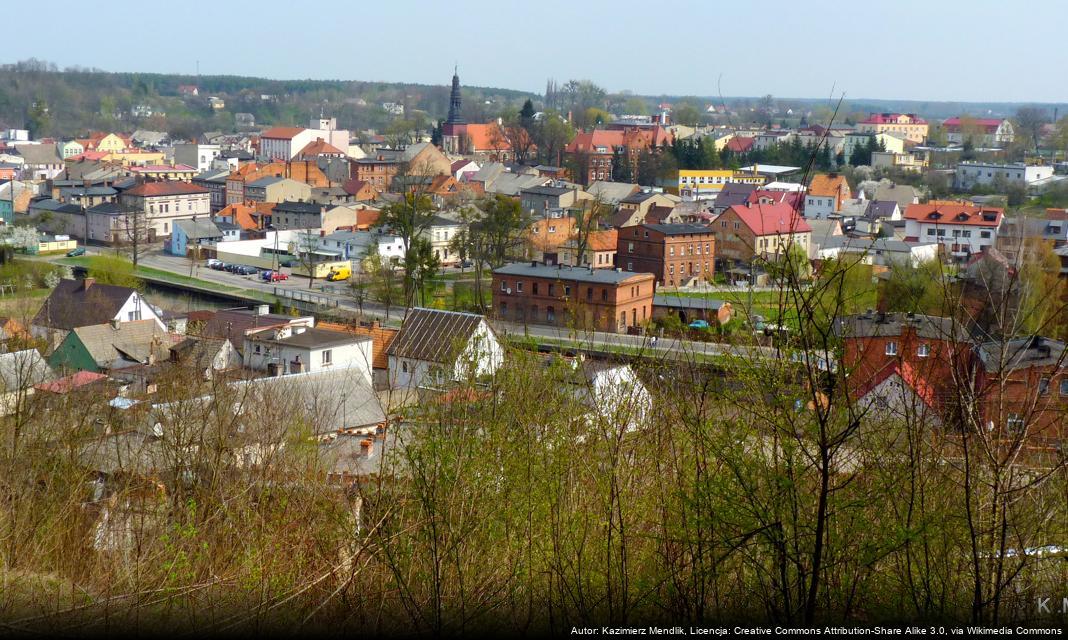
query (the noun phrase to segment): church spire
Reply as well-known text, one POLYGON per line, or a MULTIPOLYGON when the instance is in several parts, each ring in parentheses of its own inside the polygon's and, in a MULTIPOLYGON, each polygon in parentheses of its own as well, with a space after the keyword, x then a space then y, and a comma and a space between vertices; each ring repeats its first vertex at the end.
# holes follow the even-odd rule
POLYGON ((450 97, 450 103, 448 116, 446 124, 464 124, 464 120, 461 114, 461 107, 462 105, 460 83, 458 75, 458 66, 455 66, 450 97))

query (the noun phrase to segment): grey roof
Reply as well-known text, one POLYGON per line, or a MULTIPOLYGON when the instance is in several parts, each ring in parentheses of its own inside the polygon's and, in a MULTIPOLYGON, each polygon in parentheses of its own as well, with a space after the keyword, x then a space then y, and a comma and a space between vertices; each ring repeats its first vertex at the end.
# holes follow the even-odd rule
POLYGON ((246 187, 266 187, 289 179, 281 176, 266 176, 253 181, 246 184, 246 187))
POLYGON ((161 360, 166 356, 173 341, 169 333, 160 328, 156 321, 151 319, 121 322, 114 326, 110 323, 99 324, 76 327, 72 331, 98 366, 111 368, 131 363, 145 363, 151 355, 161 360))
POLYGON ((639 204, 657 195, 663 195, 656 192, 650 191, 639 191, 628 196, 619 201, 622 203, 635 204, 639 204))
POLYGON ((464 224, 457 220, 440 215, 434 215, 429 222, 429 227, 450 226, 461 226, 464 224))
POLYGON ((318 203, 298 201, 285 201, 274 205, 271 211, 284 211, 298 213, 311 213, 318 214, 323 211, 323 205, 318 203))
POLYGON ((963 326, 953 318, 918 314, 869 312, 864 314, 845 317, 835 321, 835 331, 840 337, 849 338, 876 337, 892 337, 901 335, 903 327, 912 326, 918 336, 929 339, 966 341, 969 337, 963 326))
POLYGON ((90 213, 106 215, 119 215, 123 213, 121 206, 115 202, 104 202, 106 203, 101 203, 87 209, 87 213, 90 213))
POLYGON ((201 336, 236 339, 241 338, 248 330, 288 325, 297 318, 285 315, 266 313, 260 313, 255 309, 245 309, 226 309, 217 311, 205 323, 201 331, 201 336))
POLYGON ((644 228, 650 229, 669 236, 674 235, 709 234, 715 233, 710 227, 703 225, 684 223, 678 223, 674 224, 646 224, 640 225, 644 228))
POLYGON ((217 228, 221 231, 239 231, 243 228, 240 225, 229 222, 223 221, 215 221, 214 223, 217 228))
POLYGON ((114 285, 91 283, 89 288, 85 288, 86 280, 63 279, 57 284, 32 321, 32 325, 64 330, 70 330, 80 326, 97 325, 109 322, 118 312, 126 301, 135 293, 134 289, 114 285))
POLYGON ((420 308, 415 308, 410 312, 388 350, 388 355, 431 362, 446 363, 457 347, 468 343, 484 320, 483 316, 475 314, 420 308))
POLYGON ((193 182, 208 182, 225 183, 227 178, 230 174, 230 170, 214 170, 210 169, 197 175, 192 178, 193 182))
POLYGON ((372 341, 370 337, 348 333, 316 328, 306 328, 302 330, 298 328, 293 330, 290 336, 283 338, 273 338, 275 329, 267 329, 250 335, 248 339, 261 342, 306 349, 318 349, 372 341))
POLYGON ((546 185, 527 188, 522 190, 521 194, 530 194, 557 197, 569 192, 571 189, 546 185))
POLYGON ((236 383, 237 387, 250 393, 252 403, 244 403, 251 407, 269 406, 276 415, 288 415, 306 424, 314 434, 319 435, 346 429, 373 427, 385 422, 386 417, 378 397, 365 376, 365 367, 356 366, 332 368, 318 371, 263 378, 236 383))
POLYGON ((189 239, 194 240, 205 238, 218 238, 223 235, 216 224, 210 220, 204 219, 196 220, 188 219, 174 221, 174 226, 181 229, 189 239))
POLYGON ((150 475, 155 471, 168 467, 168 457, 165 453, 165 444, 163 440, 143 432, 131 430, 107 435, 91 441, 82 446, 79 455, 81 462, 92 470, 109 475, 124 473, 138 475, 150 475))
POLYGON ((877 185, 873 200, 892 200, 898 203, 900 207, 904 208, 916 201, 919 195, 918 191, 913 187, 909 185, 890 184, 877 185))
POLYGON ((0 381, 3 385, 3 393, 27 388, 40 383, 52 380, 54 376, 51 369, 36 349, 25 350, 0 354, 0 381))
POLYGON ((82 186, 80 187, 68 187, 60 188, 59 192, 62 197, 79 196, 106 196, 115 195, 119 192, 112 187, 106 186, 93 186, 87 187, 82 186))
POLYGON ((536 174, 524 174, 502 173, 491 181, 486 183, 485 189, 487 192, 513 196, 519 195, 522 190, 546 184, 552 178, 540 176, 536 174))
POLYGON ((625 198, 636 192, 639 188, 638 184, 604 181, 595 181, 587 188, 587 192, 599 201, 610 204, 617 204, 625 198))
POLYGON ((365 477, 377 474, 381 471, 383 462, 386 456, 391 456, 391 462, 395 465, 398 461, 393 449, 403 443, 396 435, 399 424, 382 433, 342 433, 320 442, 318 451, 321 465, 331 473, 352 477, 365 477), (362 443, 366 440, 371 440, 370 454, 365 453, 362 443))
POLYGON ((722 300, 699 297, 660 295, 655 295, 653 299, 653 307, 664 307, 678 309, 692 309, 718 311, 725 304, 730 304, 722 300))
POLYGON ((492 274, 552 279, 597 284, 618 284, 635 277, 652 277, 652 274, 634 272, 620 271, 613 269, 592 269, 585 267, 574 267, 563 265, 551 265, 524 263, 513 263, 494 270, 492 274))
POLYGON ((15 147, 24 160, 25 164, 30 165, 62 165, 63 161, 58 154, 55 144, 22 144, 15 147))
POLYGON ((900 208, 897 202, 893 200, 871 200, 865 211, 865 217, 870 219, 883 218, 890 218, 893 214, 895 210, 900 208))
POLYGON ((977 353, 986 370, 994 372, 1033 367, 1049 367, 1068 368, 1066 346, 1063 342, 1039 336, 1032 336, 1001 341, 985 342, 977 347, 977 353))

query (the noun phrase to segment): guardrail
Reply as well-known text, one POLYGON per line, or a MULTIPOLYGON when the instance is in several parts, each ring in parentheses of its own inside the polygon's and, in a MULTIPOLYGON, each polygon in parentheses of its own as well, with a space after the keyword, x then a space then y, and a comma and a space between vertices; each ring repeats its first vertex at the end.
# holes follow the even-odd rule
POLYGON ((324 295, 312 292, 299 290, 281 289, 278 287, 273 287, 273 291, 274 295, 280 298, 317 307, 326 307, 337 308, 340 306, 338 300, 324 295))

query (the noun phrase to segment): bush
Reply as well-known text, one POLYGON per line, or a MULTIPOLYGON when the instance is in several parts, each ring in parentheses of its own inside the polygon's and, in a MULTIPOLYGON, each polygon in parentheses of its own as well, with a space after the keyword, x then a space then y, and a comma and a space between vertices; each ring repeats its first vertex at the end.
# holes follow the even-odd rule
POLYGON ((134 265, 123 256, 111 254, 103 254, 90 257, 87 261, 87 268, 88 276, 93 278, 100 283, 139 289, 143 283, 134 274, 134 265))

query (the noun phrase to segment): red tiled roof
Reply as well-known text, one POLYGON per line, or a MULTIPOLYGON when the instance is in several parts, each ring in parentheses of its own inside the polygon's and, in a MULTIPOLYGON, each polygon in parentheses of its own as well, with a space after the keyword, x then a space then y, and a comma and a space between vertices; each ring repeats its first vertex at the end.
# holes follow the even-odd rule
POLYGON ((565 151, 569 153, 584 152, 597 153, 596 148, 603 147, 607 149, 606 153, 612 154, 616 148, 624 145, 624 130, 598 130, 590 132, 583 132, 576 135, 572 142, 567 145, 565 151))
POLYGON ((609 230, 595 231, 590 233, 587 242, 591 251, 613 251, 617 248, 618 234, 618 230, 613 229, 609 230))
POLYGON ((831 197, 848 197, 850 190, 847 182, 844 176, 835 174, 830 174, 826 175, 816 175, 812 179, 808 189, 808 193, 814 196, 831 197))
POLYGON ((255 210, 252 206, 236 203, 228 205, 218 212, 217 216, 224 217, 232 217, 234 224, 238 225, 244 230, 258 229, 258 225, 252 215, 255 210))
POLYGON ((181 181, 161 181, 157 182, 147 182, 137 185, 123 193, 130 195, 146 197, 164 196, 190 194, 209 193, 208 189, 197 185, 181 181))
MULTIPOLYGON (((1004 120, 995 118, 970 118, 971 123, 983 129, 988 133, 994 133, 1000 127, 1004 120)), ((961 117, 953 117, 944 121, 943 124, 946 128, 952 131, 960 130, 961 122, 961 117)))
POLYGON ((85 371, 79 371, 77 373, 45 383, 41 383, 34 386, 35 390, 59 394, 66 393, 83 386, 96 382, 107 379, 108 376, 100 373, 85 371))
POLYGON ((904 218, 930 224, 943 224, 996 227, 1000 225, 1003 215, 1003 209, 991 207, 982 207, 964 204, 911 204, 905 209, 904 218), (984 214, 993 214, 993 219, 988 219, 984 214))
POLYGON ((302 149, 298 155, 303 156, 334 155, 345 155, 345 152, 328 143, 321 138, 317 138, 315 141, 311 142, 302 149))
POLYGON ((466 134, 470 140, 472 150, 507 150, 511 149, 511 145, 503 130, 495 123, 489 123, 487 124, 471 124, 465 125, 466 134))
POLYGON ((305 128, 299 127, 274 127, 265 131, 261 134, 261 138, 284 139, 291 139, 303 132, 305 128))
POLYGON ((755 139, 754 137, 740 136, 735 136, 726 143, 726 148, 733 152, 742 153, 749 151, 752 147, 755 139))
POLYGON ((786 235, 794 233, 804 233, 813 231, 806 221, 791 205, 780 203, 768 205, 762 205, 754 204, 750 206, 740 205, 735 205, 730 208, 740 219, 756 236, 775 235, 786 235))
POLYGON ((931 408, 936 408, 936 394, 933 385, 917 373, 907 361, 891 361, 855 391, 856 400, 862 398, 891 376, 897 374, 910 389, 931 408))

